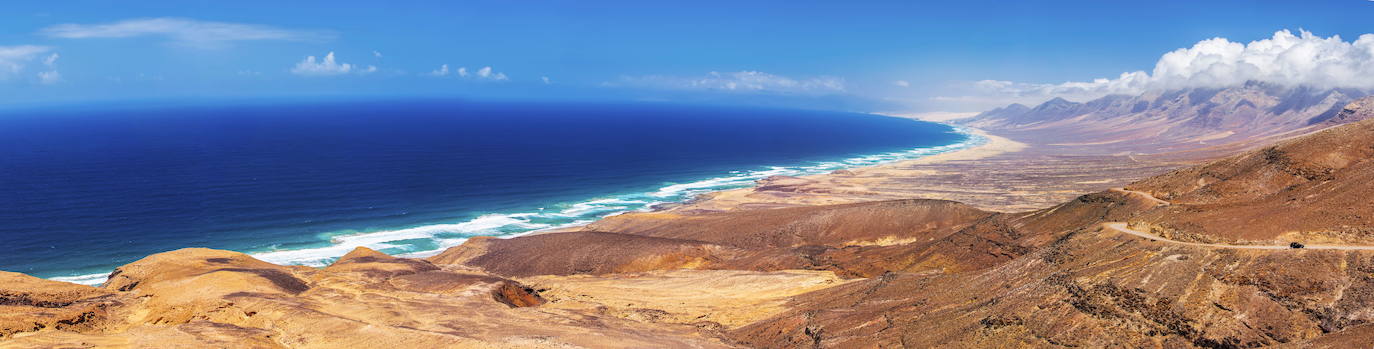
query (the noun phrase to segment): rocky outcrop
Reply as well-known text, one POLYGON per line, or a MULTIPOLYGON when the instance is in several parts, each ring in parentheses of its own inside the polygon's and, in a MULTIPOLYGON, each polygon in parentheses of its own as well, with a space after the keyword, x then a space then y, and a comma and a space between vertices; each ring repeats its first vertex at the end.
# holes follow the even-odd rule
POLYGON ((1365 120, 1374 117, 1374 98, 1368 97, 1364 97, 1356 100, 1346 105, 1338 112, 1325 119, 1314 120, 1325 125, 1334 126, 1365 120))
POLYGON ((111 293, 100 289, 81 285, 46 280, 16 273, 0 272, 0 340, 22 333, 44 330, 87 330, 97 328, 108 319, 108 308, 120 304, 110 297, 111 293))

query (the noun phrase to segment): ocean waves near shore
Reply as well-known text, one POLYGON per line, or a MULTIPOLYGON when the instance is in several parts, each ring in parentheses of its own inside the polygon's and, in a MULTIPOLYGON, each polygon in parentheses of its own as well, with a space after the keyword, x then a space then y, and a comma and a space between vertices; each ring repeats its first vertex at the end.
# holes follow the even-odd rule
MULTIPOLYGON (((754 169, 733 171, 716 177, 679 183, 666 183, 652 191, 611 194, 578 201, 560 203, 525 212, 500 212, 486 213, 465 221, 424 225, 399 229, 361 232, 349 231, 321 234, 320 238, 329 242, 323 246, 293 249, 267 249, 247 252, 257 258, 277 264, 316 266, 324 266, 357 247, 367 247, 387 253, 409 257, 423 257, 433 255, 476 236, 492 236, 511 237, 548 230, 588 224, 603 217, 628 212, 649 211, 659 204, 684 202, 702 194, 715 191, 749 187, 759 180, 772 176, 798 176, 822 174, 837 170, 871 166, 941 154, 979 146, 989 140, 966 129, 955 127, 955 131, 966 138, 954 144, 859 156, 829 161, 779 166, 767 166, 754 169)), ((49 279, 91 285, 104 282, 107 273, 53 277, 49 279)))

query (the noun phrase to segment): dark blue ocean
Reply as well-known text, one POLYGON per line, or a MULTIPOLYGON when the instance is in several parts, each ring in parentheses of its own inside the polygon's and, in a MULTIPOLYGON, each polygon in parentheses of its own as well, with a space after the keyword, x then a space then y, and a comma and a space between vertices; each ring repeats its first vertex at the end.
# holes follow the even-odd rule
POLYGON ((388 253, 418 256, 431 254, 477 235, 508 235, 589 222, 599 217, 687 199, 703 192, 746 186, 769 175, 804 175, 923 156, 969 146, 980 141, 944 125, 867 114, 748 108, 698 107, 658 104, 561 104, 404 100, 392 101, 180 105, 175 107, 97 106, 38 108, 0 111, 0 269, 83 283, 100 282, 112 268, 152 254, 190 246, 243 251, 272 262, 321 266, 357 246, 369 246, 388 253))

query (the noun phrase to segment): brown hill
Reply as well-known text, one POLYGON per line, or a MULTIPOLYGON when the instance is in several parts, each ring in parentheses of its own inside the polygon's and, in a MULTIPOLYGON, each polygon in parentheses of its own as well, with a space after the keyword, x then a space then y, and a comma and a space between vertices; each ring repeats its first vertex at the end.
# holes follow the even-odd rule
POLYGON ((938 200, 901 200, 883 202, 825 206, 796 207, 774 210, 758 210, 691 215, 664 213, 625 214, 607 218, 589 225, 586 229, 656 237, 697 240, 742 248, 792 247, 806 245, 844 246, 849 245, 880 244, 913 236, 930 237, 947 236, 993 214, 957 202, 938 200))
POLYGON ((910 200, 682 215, 663 213, 626 214, 604 220, 588 227, 597 231, 546 234, 503 239, 475 239, 429 259, 437 264, 479 268, 484 271, 510 277, 539 275, 602 274, 687 268, 768 271, 800 269, 830 271, 847 278, 873 277, 889 272, 952 272, 982 268, 1016 258, 1049 241, 1047 232, 1097 221, 1120 207, 1150 207, 1148 201, 1117 193, 1088 196, 1085 200, 1111 204, 1084 205, 1082 201, 1059 205, 1057 215, 1018 216, 981 211, 959 203, 937 200, 910 200))
POLYGON ((741 253, 736 249, 699 241, 597 232, 570 232, 564 233, 527 236, 509 239, 475 238, 428 259, 439 265, 462 265, 480 268, 489 272, 513 277, 539 275, 604 274, 700 267, 741 253))
MULTIPOLYGON (((1347 126, 1334 128, 1214 162, 1165 174, 1133 184, 1129 189, 1150 193, 1173 204, 1142 215, 1132 221, 1148 224, 1165 233, 1208 241, 1279 240, 1297 240, 1309 242, 1374 242, 1374 186, 1369 185, 1374 179, 1374 121, 1361 121, 1347 126)), ((1343 117, 1361 118, 1374 113, 1367 105, 1374 99, 1365 99, 1342 111, 1343 117)))

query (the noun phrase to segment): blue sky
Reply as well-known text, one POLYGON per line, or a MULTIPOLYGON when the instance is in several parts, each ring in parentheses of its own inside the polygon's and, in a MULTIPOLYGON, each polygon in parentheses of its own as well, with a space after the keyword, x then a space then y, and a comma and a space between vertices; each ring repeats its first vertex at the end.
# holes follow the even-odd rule
MULTIPOLYGON (((968 112, 1011 101, 1029 102, 1045 97, 1048 85, 1116 78, 1124 72, 1153 70, 1165 53, 1219 37, 1237 43, 1279 39, 1274 32, 1286 29, 1302 40, 1329 39, 1337 34, 1346 44, 1373 30, 1374 1, 960 1, 956 2, 754 1, 367 1, 141 1, 30 1, 5 3, 0 18, 0 105, 190 98, 262 98, 455 97, 481 99, 568 100, 636 100, 758 104, 861 111, 968 112)), ((1341 55, 1357 57, 1361 46, 1356 42, 1341 55)))

